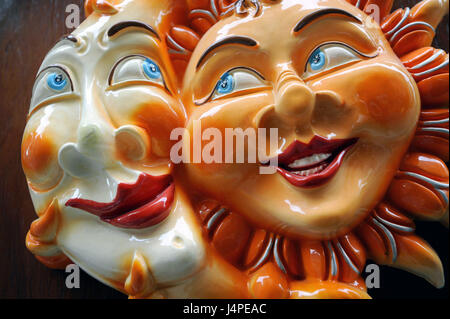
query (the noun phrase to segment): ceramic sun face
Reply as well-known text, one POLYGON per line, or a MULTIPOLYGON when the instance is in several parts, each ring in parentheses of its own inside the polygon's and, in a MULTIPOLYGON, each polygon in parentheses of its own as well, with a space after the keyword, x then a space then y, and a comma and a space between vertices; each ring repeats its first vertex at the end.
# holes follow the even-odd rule
MULTIPOLYGON (((187 67, 183 89, 183 100, 188 110, 186 141, 193 145, 195 123, 201 123, 202 132, 216 127, 225 135, 226 128, 241 129, 277 128, 278 132, 278 149, 267 157, 278 158, 277 174, 260 174, 261 163, 227 164, 202 162, 185 164, 181 169, 188 183, 195 188, 194 198, 210 198, 199 206, 199 213, 213 244, 225 259, 249 275, 250 294, 257 297, 320 296, 323 281, 347 283, 365 290, 359 276, 368 255, 378 262, 406 269, 421 275, 437 286, 443 285, 442 265, 433 250, 413 234, 414 224, 405 214, 435 220, 448 219, 448 170, 444 162, 448 159, 448 54, 430 47, 435 28, 448 9, 448 1, 424 1, 412 9, 400 9, 388 16, 392 1, 286 1, 238 1, 231 14, 226 2, 212 3, 207 14, 196 16, 191 25, 202 36, 187 67), (365 14, 377 3, 382 25, 377 24, 365 14), (433 82, 435 95, 429 91, 433 82)), ((345 288, 329 285, 328 296, 343 296, 345 288)))
POLYGON ((101 281, 133 296, 148 296, 161 286, 171 288, 196 273, 203 265, 204 247, 191 209, 172 177, 169 155, 171 143, 169 136, 172 129, 184 124, 185 112, 178 100, 176 82, 164 41, 165 33, 170 26, 178 21, 180 8, 175 1, 157 1, 137 0, 112 2, 87 1, 89 17, 74 33, 60 41, 46 56, 36 79, 22 147, 22 160, 34 205, 39 217, 33 224, 27 238, 27 247, 46 265, 57 268, 62 267, 71 260, 101 281))
POLYGON ((228 203, 262 226, 273 230, 281 229, 284 234, 324 238, 342 234, 361 221, 385 193, 413 137, 420 110, 420 96, 414 80, 393 51, 380 28, 364 17, 362 11, 343 1, 287 1, 262 8, 258 18, 234 16, 220 21, 204 35, 193 55, 187 71, 184 90, 190 113, 188 128, 192 133, 192 121, 201 119, 202 129, 216 127, 223 131, 227 128, 278 128, 279 147, 273 156, 278 156, 278 174, 264 175, 259 173, 260 163, 245 165, 187 165, 195 184, 215 197, 228 203), (272 25, 273 21, 278 21, 276 27, 267 29, 261 26, 272 25), (336 32, 326 32, 331 24, 336 32))

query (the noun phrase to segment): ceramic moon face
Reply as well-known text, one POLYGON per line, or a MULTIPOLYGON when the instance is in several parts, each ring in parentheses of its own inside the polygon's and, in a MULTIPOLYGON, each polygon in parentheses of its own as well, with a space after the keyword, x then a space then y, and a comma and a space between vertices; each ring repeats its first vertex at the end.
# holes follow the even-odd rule
MULTIPOLYGON (((152 283, 138 283, 146 289, 153 289, 158 285, 172 286, 188 278, 201 268, 204 256, 204 247, 190 207, 172 177, 169 155, 171 143, 169 136, 172 129, 183 125, 186 113, 177 98, 176 82, 163 39, 168 27, 176 21, 177 6, 170 1, 125 1, 115 7, 117 14, 105 15, 95 12, 71 35, 60 41, 47 55, 36 79, 22 147, 22 159, 34 205, 40 218, 32 227, 27 241, 29 247, 44 262, 55 267, 64 260, 62 253, 83 267, 88 273, 122 291, 127 290, 126 280, 130 273, 149 270, 150 274, 143 277, 152 283)), ((130 295, 143 293, 132 288, 130 295)), ((130 282, 129 287, 135 287, 136 283, 130 282)))
POLYGON ((367 298, 366 286, 361 274, 368 259, 417 273, 439 288, 444 282, 442 262, 430 246, 415 235, 414 218, 448 222, 448 54, 431 46, 435 29, 448 9, 448 1, 426 0, 413 7, 390 12, 394 1, 312 0, 116 0, 106 1, 86 0, 87 20, 72 34, 63 38, 46 56, 36 78, 22 146, 22 162, 38 217, 27 234, 27 246, 47 267, 60 268, 73 261, 97 279, 133 297, 290 298, 367 298), (219 139, 219 148, 208 148, 214 160, 192 159, 197 148, 202 156, 213 138, 219 139), (246 156, 252 151, 259 155, 255 161, 238 159, 237 141, 240 137, 246 156), (174 148, 179 146, 190 155, 174 159, 174 148), (233 143, 227 145, 227 134, 234 129, 233 143), (258 142, 252 145, 251 132, 257 132, 258 142), (181 131, 182 141, 174 138, 181 131))

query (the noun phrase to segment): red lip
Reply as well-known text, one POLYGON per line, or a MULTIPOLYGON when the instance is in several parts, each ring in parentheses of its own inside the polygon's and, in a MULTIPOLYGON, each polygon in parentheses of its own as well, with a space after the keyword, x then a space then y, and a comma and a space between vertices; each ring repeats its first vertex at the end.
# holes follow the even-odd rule
POLYGON ((314 187, 322 185, 330 180, 334 177, 341 166, 344 157, 351 147, 357 142, 358 138, 348 139, 326 139, 316 135, 308 144, 303 143, 299 141, 295 141, 289 145, 285 151, 278 156, 278 165, 277 170, 288 182, 297 187, 314 187), (288 166, 298 160, 304 159, 317 154, 331 154, 328 158, 320 162, 314 163, 310 166, 306 165, 301 167, 300 172, 298 168, 292 168, 288 166), (305 173, 306 171, 314 173, 308 173, 307 176, 299 175, 305 173))
POLYGON ((89 200, 77 198, 71 199, 66 202, 66 206, 77 208, 98 216, 101 220, 118 227, 123 228, 140 229, 156 225, 164 220, 169 214, 173 202, 175 188, 171 175, 153 176, 146 174, 141 174, 138 179, 134 184, 126 184, 122 183, 118 185, 117 194, 114 200, 109 203, 101 203, 89 200))

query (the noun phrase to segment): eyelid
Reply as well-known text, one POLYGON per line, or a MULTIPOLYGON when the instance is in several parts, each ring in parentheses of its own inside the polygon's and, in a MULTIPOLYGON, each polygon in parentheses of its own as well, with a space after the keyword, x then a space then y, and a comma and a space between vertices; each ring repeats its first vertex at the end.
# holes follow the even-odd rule
POLYGON ((35 95, 37 86, 42 82, 46 80, 45 74, 50 72, 48 71, 52 69, 57 69, 64 73, 69 82, 70 86, 70 91, 60 92, 53 92, 53 94, 41 100, 34 106, 31 105, 29 111, 27 115, 27 120, 38 110, 52 103, 56 103, 69 97, 76 97, 78 96, 75 92, 74 84, 72 78, 72 73, 65 67, 61 65, 50 65, 41 70, 36 76, 32 91, 33 94, 30 103, 34 102, 35 95))
POLYGON ((146 57, 142 55, 134 54, 136 55, 131 55, 125 56, 121 58, 116 62, 112 68, 108 77, 108 85, 111 86, 112 80, 112 79, 117 68, 121 63, 127 59, 135 57, 140 57, 145 59, 146 57))
MULTIPOLYGON (((220 77, 220 79, 222 78, 224 74, 233 72, 233 71, 241 69, 249 71, 257 75, 262 81, 266 81, 265 77, 259 72, 258 71, 254 69, 249 67, 239 66, 240 67, 235 67, 223 73, 220 77)), ((206 96, 206 97, 199 100, 194 101, 194 103, 197 107, 198 106, 205 104, 208 100, 210 100, 212 96, 213 96, 217 86, 216 84, 210 94, 206 96)))
MULTIPOLYGON (((73 82, 72 79, 71 74, 68 69, 60 65, 51 65, 47 67, 46 67, 43 69, 36 75, 35 80, 35 84, 37 84, 37 79, 43 74, 50 69, 55 68, 60 70, 64 72, 67 76, 70 82, 71 89, 74 90, 73 82)), ((33 90, 34 92, 34 88, 33 86, 33 90)))
POLYGON ((45 99, 39 103, 28 113, 27 118, 27 122, 31 117, 31 116, 35 113, 40 109, 50 104, 58 103, 65 100, 72 98, 77 98, 80 96, 73 91, 69 92, 67 92, 50 97, 49 97, 45 99))
MULTIPOLYGON (((361 60, 353 60, 346 63, 325 69, 320 72, 308 74, 309 57, 305 65, 304 71, 302 77, 304 81, 310 81, 323 76, 327 74, 332 73, 340 69, 348 67, 356 63, 361 62, 361 60)), ((321 48, 330 45, 339 45, 344 47, 363 58, 369 59, 377 57, 380 53, 378 48, 375 53, 371 55, 366 53, 364 53, 345 43, 341 42, 334 41, 332 42, 328 42, 318 45, 309 55, 310 58, 312 53, 321 48)))
MULTIPOLYGON (((112 84, 112 80, 116 70, 119 65, 124 61, 130 58, 141 58, 145 61, 147 59, 149 59, 153 61, 154 60, 144 55, 138 54, 134 54, 132 55, 124 56, 117 61, 112 68, 108 77, 108 83, 109 89, 110 89, 116 86, 112 84)), ((163 68, 161 68, 160 64, 157 64, 162 74, 162 81, 164 85, 164 87, 168 92, 172 94, 171 90, 168 87, 166 82, 163 68)), ((150 81, 146 81, 146 83, 148 82, 152 82, 150 81)))
MULTIPOLYGON (((373 55, 369 55, 362 52, 343 42, 327 42, 319 45, 314 48, 309 55, 309 56, 318 49, 328 45, 340 45, 345 47, 351 50, 357 54, 363 57, 368 58, 374 58, 378 56, 379 54, 379 52, 378 52, 373 55)), ((304 72, 308 71, 307 70, 308 64, 308 60, 307 63, 305 65, 304 72)))

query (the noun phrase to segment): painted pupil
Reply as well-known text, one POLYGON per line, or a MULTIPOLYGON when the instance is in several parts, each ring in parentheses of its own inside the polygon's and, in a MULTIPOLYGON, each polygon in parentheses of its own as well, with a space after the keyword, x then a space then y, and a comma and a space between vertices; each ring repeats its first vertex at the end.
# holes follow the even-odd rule
POLYGON ((313 59, 313 64, 317 64, 321 61, 321 57, 320 54, 316 54, 313 59))
POLYGON ((147 59, 144 61, 143 68, 145 73, 149 78, 154 79, 159 79, 162 77, 161 72, 159 68, 154 62, 149 59, 147 59))
POLYGON ((310 62, 311 68, 312 70, 316 71, 321 69, 325 64, 325 54, 319 49, 317 49, 312 55, 309 62, 310 62))
POLYGON ((65 74, 59 73, 50 73, 47 79, 47 83, 50 88, 57 91, 61 91, 65 88, 67 84, 67 80, 64 75, 65 74))
POLYGON ((234 81, 233 76, 228 73, 227 73, 223 75, 218 84, 218 86, 217 90, 219 94, 226 94, 232 92, 232 91, 234 88, 234 81))
POLYGON ((63 76, 60 74, 58 74, 55 78, 55 82, 57 83, 61 83, 63 80, 63 76))

